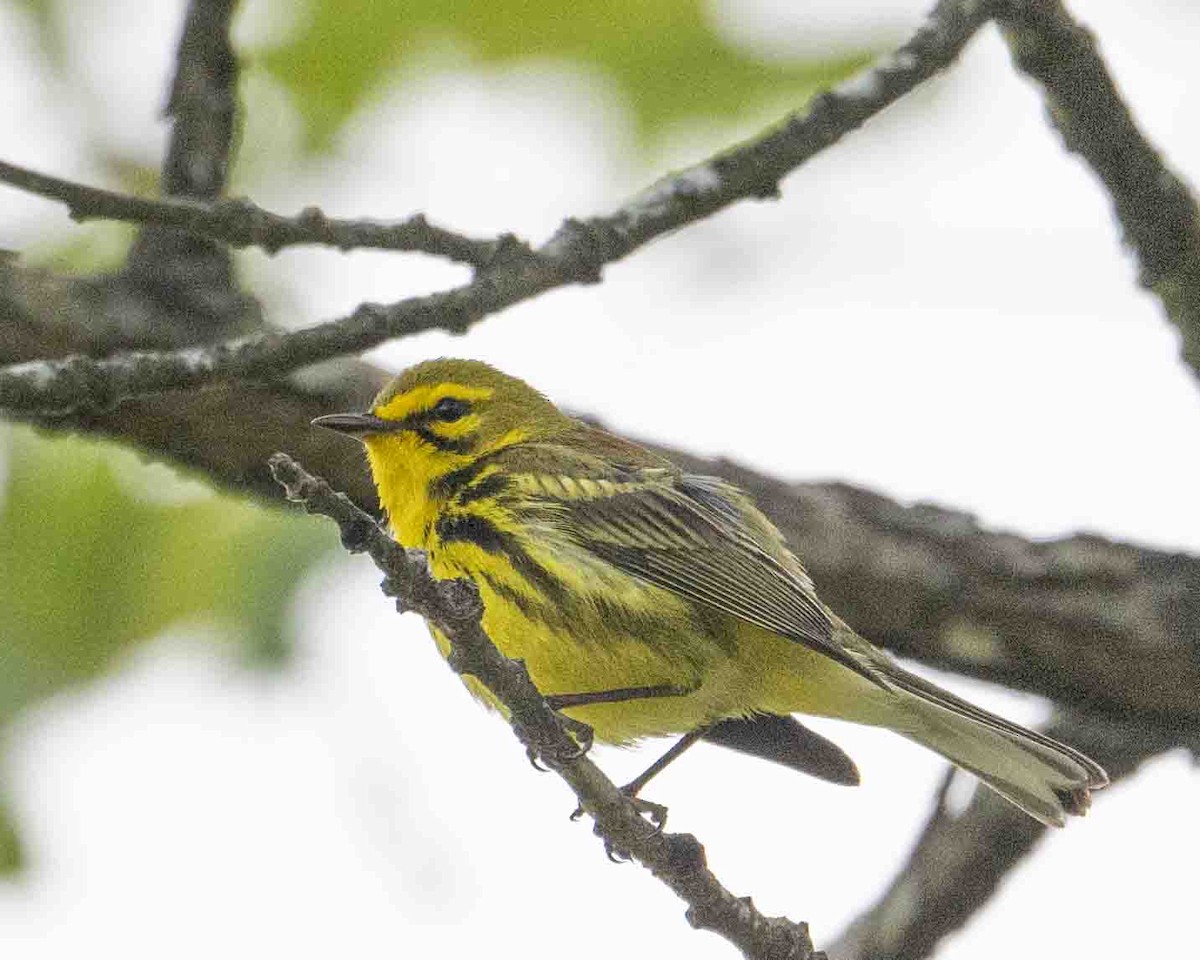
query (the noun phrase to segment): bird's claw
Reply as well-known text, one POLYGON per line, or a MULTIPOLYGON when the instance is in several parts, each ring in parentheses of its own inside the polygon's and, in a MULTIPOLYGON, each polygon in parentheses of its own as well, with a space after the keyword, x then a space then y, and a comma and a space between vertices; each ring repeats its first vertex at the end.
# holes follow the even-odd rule
POLYGON ((654 837, 662 833, 667 822, 668 808, 664 805, 641 799, 637 797, 630 797, 631 801, 638 807, 638 812, 646 818, 651 831, 647 834, 647 838, 654 837))
POLYGON ((575 749, 561 759, 568 762, 581 758, 589 752, 594 743, 594 731, 592 727, 583 722, 562 714, 557 715, 564 730, 575 743, 575 749))
POLYGON ((594 733, 591 727, 585 723, 560 714, 556 714, 562 728, 574 744, 571 748, 564 750, 554 749, 551 756, 545 748, 540 748, 536 740, 528 734, 523 726, 514 721, 513 725, 518 736, 525 745, 527 758, 534 769, 540 772, 547 772, 550 768, 543 763, 542 758, 549 755, 552 763, 569 763, 582 757, 590 750, 594 742, 594 733))
POLYGON ((526 755, 529 762, 536 771, 544 773, 550 770, 541 763, 537 752, 532 746, 526 745, 526 755))
MULTIPOLYGON (((640 816, 644 816, 648 831, 642 839, 649 839, 659 835, 663 832, 667 821, 668 809, 665 805, 642 799, 632 792, 636 785, 630 784, 619 788, 634 806, 640 816)), ((612 862, 619 863, 628 861, 631 857, 627 851, 616 848, 612 841, 606 838, 604 844, 606 855, 612 862)), ((586 811, 580 803, 570 815, 571 822, 578 821, 586 811)))
MULTIPOLYGON (((663 805, 641 799, 635 796, 629 796, 630 801, 634 804, 639 814, 647 818, 644 822, 649 829, 642 838, 647 840, 657 836, 663 832, 667 818, 667 808, 663 805)), ((605 838, 604 847, 607 858, 613 863, 624 863, 632 859, 632 855, 628 851, 618 848, 611 839, 605 838)), ((624 787, 621 792, 626 792, 624 787)))

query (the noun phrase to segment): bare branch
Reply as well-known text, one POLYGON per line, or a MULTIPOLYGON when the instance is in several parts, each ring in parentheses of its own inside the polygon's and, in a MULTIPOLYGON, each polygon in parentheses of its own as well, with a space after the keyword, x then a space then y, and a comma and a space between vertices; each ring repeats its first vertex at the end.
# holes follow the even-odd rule
POLYGON ((739 947, 745 957, 757 960, 807 960, 816 956, 805 924, 763 916, 747 898, 738 898, 725 889, 707 868, 704 849, 693 835, 662 833, 642 818, 631 801, 580 750, 530 680, 522 665, 501 655, 481 627, 482 604, 474 584, 467 580, 436 580, 430 572, 423 551, 401 549, 369 516, 285 454, 274 454, 269 466, 290 500, 302 503, 309 512, 321 514, 337 522, 345 547, 352 552, 367 552, 385 575, 383 590, 397 599, 398 609, 415 611, 437 627, 451 642, 450 664, 457 672, 477 677, 509 710, 515 732, 526 746, 569 784, 610 849, 625 852, 640 862, 688 904, 687 918, 694 927, 714 931, 739 947))
POLYGON ((0 368, 0 407, 15 413, 55 414, 77 409, 101 411, 124 399, 164 391, 193 388, 231 379, 269 381, 299 367, 369 348, 393 336, 409 335, 435 328, 463 330, 473 322, 531 294, 557 284, 557 277, 547 265, 530 264, 527 268, 503 271, 446 292, 412 298, 390 306, 364 303, 345 319, 286 333, 268 331, 209 347, 189 347, 172 351, 123 353, 102 359, 76 355, 59 360, 33 361, 0 368))
POLYGON ((177 67, 166 112, 173 122, 171 141, 163 172, 164 192, 170 196, 185 196, 197 199, 216 199, 224 189, 232 156, 237 108, 237 63, 229 35, 237 0, 190 0, 183 32, 177 54, 177 67))
POLYGON ((1092 167, 1110 196, 1126 242, 1140 262, 1140 282, 1160 298, 1169 317, 1182 334, 1184 359, 1200 375, 1200 210, 1188 185, 1171 169, 1144 136, 1125 105, 1089 31, 1071 17, 1059 0, 1002 0, 996 4, 996 16, 1017 67, 1039 84, 1046 101, 1048 115, 1068 150, 1078 154, 1092 167))
POLYGON ((985 19, 982 0, 942 0, 909 42, 857 77, 814 99, 805 111, 788 118, 759 137, 656 184, 609 215, 584 221, 569 219, 536 253, 504 259, 462 287, 385 306, 366 303, 349 316, 288 334, 270 333, 216 346, 208 350, 122 356, 100 361, 76 358, 0 370, 0 408, 29 413, 102 406, 122 398, 166 389, 194 387, 220 379, 276 377, 300 366, 373 347, 389 339, 437 328, 460 332, 492 313, 567 283, 599 281, 602 267, 623 257, 656 237, 708 216, 742 199, 776 196, 781 178, 951 63, 985 19))
MULTIPOLYGON (((233 149, 237 106, 237 62, 232 49, 230 30, 236 0, 190 0, 176 58, 176 69, 166 112, 172 123, 168 153, 163 166, 163 191, 168 195, 211 201, 223 192, 233 149)), ((229 251, 205 239, 151 222, 142 230, 131 249, 121 278, 151 300, 175 307, 161 316, 185 342, 209 342, 246 328, 250 319, 257 325, 260 319, 257 304, 238 291, 229 251)))
MULTIPOLYGON (((944 791, 939 795, 930 819, 909 858, 882 897, 851 924, 829 951, 839 960, 919 960, 930 955, 943 937, 960 928, 989 901, 1003 879, 1035 848, 1047 829, 985 788, 977 787, 967 808, 957 816, 946 809, 944 791)), ((1079 746, 1102 763, 1114 782, 1132 774, 1143 761, 1177 744, 1174 735, 1115 720, 1075 716, 1058 719, 1046 732, 1079 746)), ((1200 731, 1192 731, 1193 748, 1200 744, 1200 731)))
POLYGON ((72 219, 83 221, 99 218, 169 227, 240 248, 255 246, 272 255, 285 247, 309 244, 327 245, 345 251, 360 248, 422 252, 484 269, 506 256, 530 253, 526 245, 509 233, 493 239, 474 239, 430 223, 421 213, 401 221, 387 222, 368 219, 347 220, 328 217, 316 207, 307 208, 295 217, 287 217, 262 209, 246 199, 218 199, 208 203, 180 200, 147 199, 105 189, 86 186, 0 160, 0 181, 46 198, 66 204, 72 219))

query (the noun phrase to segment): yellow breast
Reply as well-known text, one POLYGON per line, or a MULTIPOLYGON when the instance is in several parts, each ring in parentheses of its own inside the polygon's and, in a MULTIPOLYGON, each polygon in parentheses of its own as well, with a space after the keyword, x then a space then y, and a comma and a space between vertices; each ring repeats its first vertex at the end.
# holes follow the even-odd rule
MULTIPOLYGON (((436 521, 452 508, 434 497, 434 480, 461 465, 404 433, 367 438, 367 452, 394 535, 403 546, 426 549, 433 573, 440 578, 469 577, 479 588, 484 606, 483 628, 504 655, 524 662, 535 684, 545 695, 574 694, 668 685, 689 690, 688 694, 570 708, 563 711, 593 727, 598 740, 618 743, 689 730, 744 707, 748 697, 743 669, 737 666, 737 625, 725 616, 706 616, 683 598, 643 582, 585 552, 552 531, 516 529, 503 509, 485 500, 472 503, 472 509, 504 531, 519 551, 490 550, 466 540, 442 540, 436 521)), ((470 691, 493 707, 496 702, 476 680, 465 678, 470 691)), ((447 640, 433 631, 443 655, 448 652, 447 640)))
POLYGON ((369 463, 395 538, 402 546, 428 549, 439 506, 429 495, 429 485, 445 468, 430 455, 427 447, 410 434, 400 434, 366 437, 365 444, 369 463))

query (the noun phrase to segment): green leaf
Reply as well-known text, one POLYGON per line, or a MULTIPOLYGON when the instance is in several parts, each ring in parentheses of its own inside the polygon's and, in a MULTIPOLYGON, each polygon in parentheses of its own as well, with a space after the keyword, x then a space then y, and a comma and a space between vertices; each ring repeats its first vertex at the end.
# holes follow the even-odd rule
POLYGON ((728 43, 710 24, 703 0, 607 0, 603 2, 453 0, 310 0, 305 21, 287 40, 264 55, 265 66, 293 95, 304 118, 308 148, 326 150, 347 119, 395 76, 398 69, 454 42, 478 68, 503 67, 525 60, 573 61, 610 78, 624 95, 644 141, 657 136, 675 122, 690 119, 731 119, 761 110, 765 104, 786 99, 795 105, 817 90, 838 81, 867 61, 869 52, 839 53, 817 60, 761 60, 728 43))

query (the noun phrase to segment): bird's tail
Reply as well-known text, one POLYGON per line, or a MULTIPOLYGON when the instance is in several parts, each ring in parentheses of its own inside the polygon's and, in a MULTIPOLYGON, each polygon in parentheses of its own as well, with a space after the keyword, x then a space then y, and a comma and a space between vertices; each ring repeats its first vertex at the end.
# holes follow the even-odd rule
POLYGON ((1042 734, 1026 729, 980 708, 893 664, 886 677, 896 690, 895 708, 900 715, 887 724, 904 736, 935 751, 959 767, 969 771, 1002 796, 1044 824, 1062 826, 1066 816, 1084 814, 1090 803, 1090 792, 1109 783, 1105 770, 1085 755, 1042 734))

